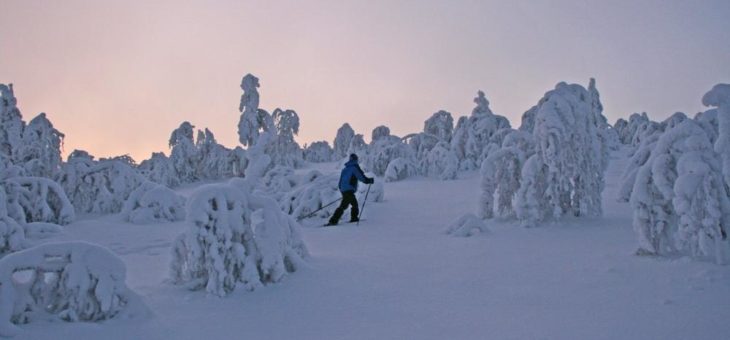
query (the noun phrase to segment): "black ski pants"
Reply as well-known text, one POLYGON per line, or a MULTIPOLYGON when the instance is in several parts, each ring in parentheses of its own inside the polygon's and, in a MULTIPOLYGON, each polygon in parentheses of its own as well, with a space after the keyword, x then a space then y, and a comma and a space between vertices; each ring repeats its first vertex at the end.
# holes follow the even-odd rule
POLYGON ((359 215, 359 211, 358 202, 356 197, 354 191, 347 191, 342 193, 342 200, 339 206, 335 211, 333 215, 330 219, 330 223, 334 224, 338 223, 339 220, 349 205, 351 206, 351 219, 353 220, 357 219, 359 215))

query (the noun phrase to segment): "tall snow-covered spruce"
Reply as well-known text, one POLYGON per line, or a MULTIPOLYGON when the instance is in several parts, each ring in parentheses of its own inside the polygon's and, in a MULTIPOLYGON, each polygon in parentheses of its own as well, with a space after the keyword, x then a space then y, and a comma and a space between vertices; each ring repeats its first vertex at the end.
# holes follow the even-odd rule
MULTIPOLYGON (((482 216, 487 218, 495 216, 506 217, 515 216, 525 226, 534 226, 545 220, 556 219, 565 216, 601 216, 601 194, 604 184, 604 175, 608 158, 608 148, 604 145, 607 139, 605 131, 608 127, 602 114, 602 107, 592 79, 588 89, 576 84, 559 83, 540 100, 523 118, 523 124, 530 125, 517 131, 504 130, 500 133, 492 132, 491 149, 488 153, 489 161, 482 164, 482 193, 480 212, 482 216)), ((486 107, 480 97, 476 100, 482 109, 486 107)))

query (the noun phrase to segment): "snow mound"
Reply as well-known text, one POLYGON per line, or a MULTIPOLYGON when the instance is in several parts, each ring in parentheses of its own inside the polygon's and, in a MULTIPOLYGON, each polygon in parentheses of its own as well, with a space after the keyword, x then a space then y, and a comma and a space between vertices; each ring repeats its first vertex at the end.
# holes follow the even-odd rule
POLYGON ((139 224, 169 221, 178 221, 184 219, 185 211, 185 199, 167 187, 151 182, 145 182, 132 192, 125 203, 121 213, 123 219, 133 223, 139 224))
POLYGON ((193 290, 204 289, 209 293, 219 296, 224 296, 240 285, 249 290, 280 281, 288 274, 296 270, 307 255, 307 250, 298 231, 299 225, 289 216, 282 213, 274 200, 252 194, 247 189, 249 184, 239 179, 233 179, 227 184, 213 184, 200 187, 189 199, 186 221, 189 226, 188 230, 177 238, 173 247, 173 259, 170 267, 173 282, 184 285, 193 290))
POLYGON ((83 242, 69 242, 46 244, 11 254, 0 260, 0 336, 12 336, 18 334, 20 330, 16 325, 43 320, 88 321, 94 322, 122 316, 127 317, 143 317, 149 313, 138 296, 125 285, 126 269, 124 263, 107 249, 97 245, 83 242))
POLYGON ((447 228, 446 233, 450 235, 461 237, 469 237, 474 236, 478 234, 486 234, 490 232, 486 225, 484 221, 473 214, 469 213, 460 217, 447 228))

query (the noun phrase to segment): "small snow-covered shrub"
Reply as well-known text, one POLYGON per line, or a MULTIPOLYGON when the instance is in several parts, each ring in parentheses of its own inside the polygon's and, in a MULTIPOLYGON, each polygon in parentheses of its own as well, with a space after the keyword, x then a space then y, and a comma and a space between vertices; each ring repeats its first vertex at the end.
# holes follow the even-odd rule
MULTIPOLYGON (((326 205, 342 198, 338 188, 339 176, 335 174, 329 175, 324 175, 317 171, 311 171, 302 183, 298 183, 297 187, 283 195, 280 200, 280 206, 283 211, 297 219, 307 216, 326 205)), ((321 209, 315 217, 328 218, 334 210, 334 203, 332 209, 321 209)))
POLYGON ((449 226, 446 231, 447 234, 460 237, 470 237, 479 234, 485 234, 490 232, 486 225, 485 221, 470 213, 464 215, 460 217, 449 226))
POLYGON ((227 184, 214 184, 201 187, 189 199, 187 215, 188 230, 177 238, 173 247, 173 259, 171 265, 171 275, 174 282, 195 290, 204 288, 209 293, 220 296, 226 295, 240 285, 250 290, 268 284, 280 281, 283 277, 297 269, 303 257, 307 256, 307 250, 299 235, 298 224, 289 216, 282 213, 274 200, 251 194, 243 180, 235 179, 227 184))
POLYGON ((13 177, 5 180, 11 204, 16 205, 16 209, 11 209, 9 213, 16 220, 21 223, 40 222, 48 222, 63 225, 73 222, 75 218, 74 208, 62 187, 57 183, 47 178, 35 177, 13 177))
POLYGON ((185 211, 185 199, 167 187, 148 181, 141 185, 131 193, 125 202, 121 212, 122 218, 130 222, 139 224, 166 221, 178 221, 184 219, 185 211))
POLYGON ((445 142, 439 142, 427 153, 421 164, 421 170, 429 177, 436 178, 442 180, 452 180, 456 178, 459 166, 459 161, 455 153, 451 151, 449 144, 445 142))
POLYGON ((117 317, 143 317, 149 313, 139 297, 125 285, 126 267, 120 259, 105 248, 93 244, 81 242, 45 244, 11 254, 0 260, 0 335, 11 336, 18 334, 21 330, 14 324, 23 324, 42 320, 89 321, 94 322, 117 317), (20 281, 17 277, 21 274, 28 273, 30 277, 20 281))
POLYGON ((407 158, 400 157, 391 161, 386 169, 384 176, 384 180, 387 182, 392 182, 402 180, 411 176, 417 173, 417 170, 411 161, 407 158))

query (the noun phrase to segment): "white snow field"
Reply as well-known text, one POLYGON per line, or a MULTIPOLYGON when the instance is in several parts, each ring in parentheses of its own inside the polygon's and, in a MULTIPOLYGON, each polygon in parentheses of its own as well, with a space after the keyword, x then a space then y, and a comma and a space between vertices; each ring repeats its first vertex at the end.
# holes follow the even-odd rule
MULTIPOLYGON (((476 212, 480 189, 478 172, 465 173, 452 182, 415 177, 386 185, 385 202, 367 204, 360 226, 344 223, 334 228, 318 228, 325 220, 305 220, 302 235, 310 253, 303 268, 278 282, 250 292, 241 288, 222 298, 199 291, 190 291, 169 281, 172 241, 185 230, 183 222, 136 224, 124 222, 117 216, 81 216, 62 233, 43 242, 86 241, 108 247, 127 264, 127 286, 138 294, 151 311, 149 319, 113 319, 98 323, 35 322, 18 325, 22 331, 15 339, 461 339, 730 339, 730 267, 683 258, 664 258, 633 255, 638 246, 628 203, 616 203, 620 175, 628 160, 622 151, 613 154, 606 176, 606 187, 603 193, 604 217, 575 219, 528 228, 519 227, 519 221, 487 222, 488 232, 471 237, 448 236, 445 230, 463 214, 476 212)), ((301 172, 315 168, 331 174, 340 171, 335 163, 307 165, 301 172)), ((188 197, 191 186, 177 188, 178 193, 188 197)))

